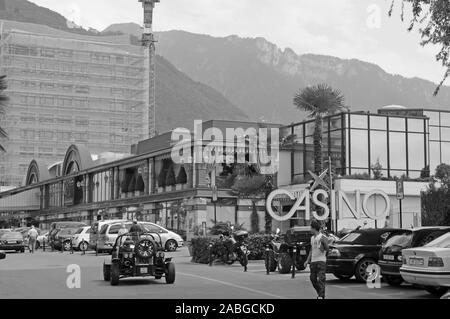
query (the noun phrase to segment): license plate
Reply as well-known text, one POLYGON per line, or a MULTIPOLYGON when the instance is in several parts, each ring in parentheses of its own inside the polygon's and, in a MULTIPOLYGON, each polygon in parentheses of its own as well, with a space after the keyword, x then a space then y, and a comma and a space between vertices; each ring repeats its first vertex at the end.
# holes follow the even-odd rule
POLYGON ((140 269, 140 273, 143 274, 148 274, 148 268, 146 267, 141 267, 140 269))
POLYGON ((307 254, 306 250, 301 250, 300 253, 300 255, 304 255, 303 256, 307 254))
POLYGON ((411 258, 410 261, 410 265, 414 265, 423 266, 424 264, 424 260, 420 258, 411 258))
POLYGON ((383 255, 383 259, 385 260, 389 260, 393 261, 394 260, 394 256, 392 255, 383 255))

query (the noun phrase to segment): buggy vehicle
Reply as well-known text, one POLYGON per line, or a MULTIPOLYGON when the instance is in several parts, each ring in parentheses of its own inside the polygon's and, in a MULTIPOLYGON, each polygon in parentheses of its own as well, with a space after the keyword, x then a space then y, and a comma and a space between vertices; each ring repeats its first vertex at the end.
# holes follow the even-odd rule
POLYGON ((279 250, 278 266, 279 272, 283 274, 288 273, 291 271, 293 264, 295 264, 295 268, 300 271, 305 270, 304 264, 308 256, 311 249, 311 227, 306 227, 296 226, 289 229, 284 237, 284 242, 280 245, 279 250))
POLYGON ((118 236, 112 249, 111 262, 103 264, 103 273, 105 281, 110 281, 111 285, 115 286, 119 284, 119 279, 130 277, 153 277, 158 280, 164 277, 167 284, 173 284, 175 281, 175 266, 171 258, 165 258, 164 248, 163 248, 161 236, 154 233, 144 232, 142 233, 127 233, 118 236), (155 235, 159 236, 159 242, 156 242, 155 235))

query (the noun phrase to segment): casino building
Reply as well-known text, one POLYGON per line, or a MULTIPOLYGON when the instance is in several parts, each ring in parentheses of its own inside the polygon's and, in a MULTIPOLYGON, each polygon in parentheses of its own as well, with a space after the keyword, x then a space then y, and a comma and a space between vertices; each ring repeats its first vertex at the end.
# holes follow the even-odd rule
MULTIPOLYGON (((171 154, 174 144, 172 133, 168 133, 132 145, 129 156, 115 157, 113 153, 100 155, 91 154, 87 148, 74 144, 68 148, 61 163, 50 168, 34 159, 28 167, 24 186, 0 193, 0 221, 13 219, 18 223, 38 222, 41 228, 47 228, 52 221, 75 220, 90 223, 95 220, 113 218, 133 218, 155 222, 184 234, 189 238, 218 222, 241 224, 250 229, 254 200, 258 217, 259 229, 264 230, 266 213, 265 196, 250 198, 233 194, 227 181, 226 165, 215 163, 210 164, 174 163, 171 154)), ((421 225, 421 213, 420 192, 426 188, 427 182, 419 177, 426 177, 441 162, 450 162, 450 112, 442 110, 414 110, 396 107, 387 107, 374 114, 363 112, 344 112, 324 118, 323 149, 324 162, 331 165, 333 171, 334 189, 346 192, 349 200, 357 206, 355 190, 363 195, 374 189, 382 190, 390 198, 389 213, 391 226, 411 227, 421 225), (406 178, 404 189, 405 195, 400 215, 399 203, 396 198, 395 176, 406 178), (381 179, 372 180, 374 163, 379 163, 378 169, 382 174, 381 179)), ((313 139, 314 121, 307 121, 286 126, 214 120, 202 123, 202 133, 209 128, 243 128, 277 128, 280 136, 279 169, 272 177, 274 188, 285 189, 297 192, 307 189, 311 177, 308 170, 313 170, 313 139)), ((386 222, 363 218, 357 221, 344 206, 335 225, 338 229, 361 225, 365 220, 369 227, 383 227, 386 222)), ((285 229, 291 226, 306 224, 305 214, 299 211, 287 222, 273 222, 272 227, 285 229)), ((366 204, 374 213, 387 207, 381 198, 373 195, 366 204)), ((236 144, 236 140, 225 138, 224 148, 231 148, 236 154, 249 152, 247 148, 236 144)), ((274 204, 282 211, 288 211, 294 203, 281 200, 274 204)), ((204 140, 203 148, 210 141, 204 140)))

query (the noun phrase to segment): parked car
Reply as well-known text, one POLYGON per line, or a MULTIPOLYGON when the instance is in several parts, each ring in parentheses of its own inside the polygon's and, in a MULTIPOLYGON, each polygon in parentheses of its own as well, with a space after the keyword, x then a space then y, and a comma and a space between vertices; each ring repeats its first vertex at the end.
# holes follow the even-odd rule
POLYGON ((305 269, 304 264, 308 256, 311 249, 311 227, 307 226, 296 226, 289 229, 284 236, 283 235, 284 240, 281 244, 279 249, 278 268, 280 273, 284 274, 290 272, 292 268, 294 254, 293 249, 295 246, 297 250, 295 263, 296 269, 300 271, 305 269))
POLYGON ((365 282, 368 276, 367 269, 370 265, 377 264, 380 250, 384 241, 392 233, 400 229, 391 229, 385 228, 383 229, 361 229, 353 231, 330 246, 330 250, 327 257, 327 272, 332 274, 340 280, 347 280, 355 276, 358 281, 365 282))
POLYGON ((37 249, 38 249, 44 246, 44 240, 46 247, 49 243, 49 240, 48 235, 49 237, 49 233, 48 231, 43 233, 37 237, 36 248, 37 249))
POLYGON ((63 249, 65 251, 70 251, 72 248, 71 244, 72 242, 73 237, 78 230, 80 228, 66 228, 59 230, 56 234, 53 241, 53 245, 54 249, 59 250, 63 249))
POLYGON ((111 220, 107 220, 97 221, 92 224, 89 241, 89 249, 97 250, 97 242, 101 231, 104 225, 108 224, 119 223, 125 223, 129 222, 128 220, 120 219, 115 219, 111 220))
POLYGON ((84 223, 80 222, 65 221, 63 222, 55 222, 51 224, 49 233, 48 238, 50 246, 53 246, 54 249, 58 249, 54 246, 55 237, 58 232, 62 229, 69 228, 73 228, 77 229, 80 227, 88 226, 84 223))
POLYGON ((0 250, 10 251, 14 250, 18 252, 24 253, 25 251, 26 246, 22 235, 20 232, 10 232, 6 233, 0 237, 0 250))
POLYGON ((418 228, 401 230, 401 231, 391 233, 386 240, 381 249, 378 263, 380 267, 383 278, 390 286, 397 286, 403 283, 403 279, 400 273, 400 269, 402 265, 402 250, 410 248, 421 247, 448 232, 450 232, 450 227, 420 227, 418 228))
POLYGON ((91 228, 90 226, 86 226, 78 229, 73 236, 72 242, 72 246, 73 246, 75 250, 87 250, 89 246, 89 244, 91 228))
POLYGON ((6 253, 4 251, 0 251, 0 260, 7 258, 6 257, 6 253))
POLYGON ((445 294, 450 288, 450 233, 446 233, 423 247, 404 249, 402 253, 403 264, 400 270, 401 275, 406 282, 413 284, 422 286, 430 293, 439 297, 445 294))
MULTIPOLYGON (((170 251, 175 251, 179 247, 183 246, 184 241, 181 236, 158 225, 148 222, 138 222, 139 225, 143 226, 144 230, 151 233, 156 233, 160 235, 162 239, 162 246, 165 250, 170 251)), ((118 235, 118 233, 122 223, 108 223, 103 225, 99 233, 97 245, 99 252, 111 252, 113 246, 118 235)), ((132 222, 127 221, 125 224, 128 230, 131 228, 132 222)))
POLYGON ((11 232, 11 229, 0 229, 0 238, 3 234, 11 232))

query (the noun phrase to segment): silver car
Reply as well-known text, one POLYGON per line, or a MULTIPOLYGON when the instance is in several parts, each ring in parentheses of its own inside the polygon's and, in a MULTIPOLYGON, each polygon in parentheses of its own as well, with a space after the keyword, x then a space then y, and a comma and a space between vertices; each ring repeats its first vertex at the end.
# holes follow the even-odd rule
MULTIPOLYGON (((143 226, 145 230, 151 233, 159 234, 161 237, 162 244, 166 251, 176 251, 177 248, 183 246, 184 242, 181 236, 158 225, 153 223, 147 222, 138 222, 139 225, 143 226)), ((121 223, 104 224, 99 233, 97 246, 99 252, 105 251, 106 252, 110 252, 117 238, 119 231, 121 227, 121 223)), ((124 222, 125 225, 128 230, 131 228, 132 222, 124 222)), ((159 237, 157 235, 155 240, 159 241, 159 237)))

